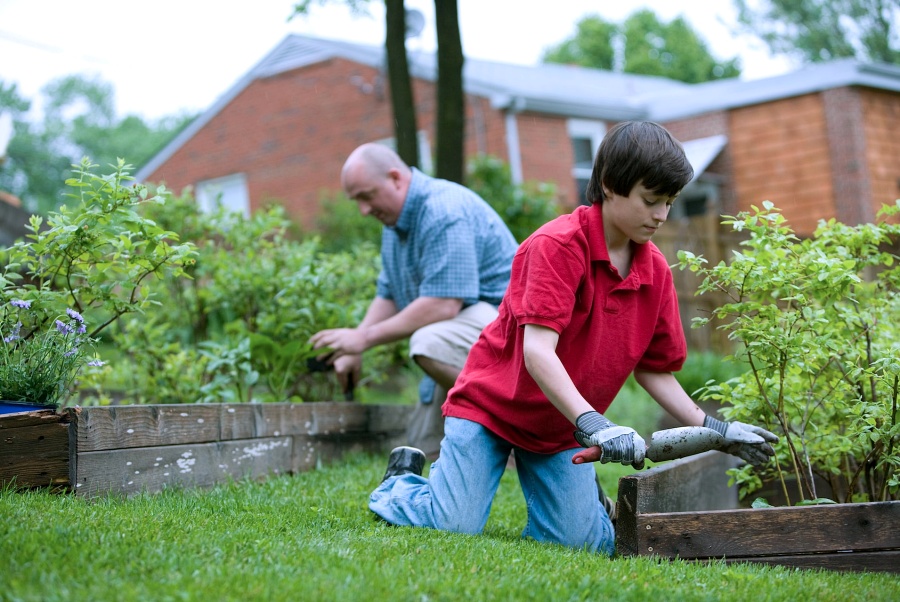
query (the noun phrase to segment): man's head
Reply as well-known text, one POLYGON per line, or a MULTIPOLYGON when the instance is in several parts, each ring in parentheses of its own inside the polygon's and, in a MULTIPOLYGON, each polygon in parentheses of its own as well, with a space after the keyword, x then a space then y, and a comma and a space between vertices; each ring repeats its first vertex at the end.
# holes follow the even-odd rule
POLYGON ((662 126, 651 122, 622 122, 610 129, 601 143, 596 156, 592 173, 586 192, 586 199, 592 203, 601 203, 607 198, 604 189, 621 196, 628 196, 637 184, 659 196, 674 198, 693 177, 693 169, 687 159, 680 143, 662 126))
POLYGON ((394 151, 384 145, 373 143, 368 143, 359 147, 350 154, 343 167, 341 174, 342 187, 349 198, 357 202, 361 213, 366 216, 370 215, 389 227, 395 225, 402 210, 412 176, 412 171, 394 151))

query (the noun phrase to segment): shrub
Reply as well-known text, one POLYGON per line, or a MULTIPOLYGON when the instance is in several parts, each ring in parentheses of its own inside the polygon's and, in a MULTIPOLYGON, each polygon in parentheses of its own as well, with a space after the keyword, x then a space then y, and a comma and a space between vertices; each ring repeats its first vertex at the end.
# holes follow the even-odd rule
MULTIPOLYGON (((50 213, 45 224, 40 216, 32 216, 28 225, 29 235, 3 252, 4 267, 0 282, 3 302, 15 300, 28 306, 28 317, 23 319, 18 344, 5 358, 7 375, 28 364, 33 377, 43 381, 42 394, 36 387, 14 394, 43 397, 50 403, 56 403, 68 393, 68 386, 80 367, 85 344, 91 343, 103 330, 128 314, 139 313, 159 304, 159 292, 153 287, 159 277, 183 277, 185 267, 193 261, 194 250, 191 244, 178 244, 178 235, 139 215, 138 207, 165 203, 166 190, 160 187, 152 197, 147 187, 130 185, 129 166, 120 160, 110 175, 96 175, 93 170, 98 167, 85 158, 66 183, 74 191, 70 196, 77 201, 73 210, 63 206, 58 213, 50 213), (97 325, 89 333, 86 327, 88 323, 97 325)), ((4 324, 4 337, 12 336, 4 324)))
POLYGON ((552 184, 529 182, 517 186, 513 183, 509 166, 498 158, 487 155, 480 155, 469 163, 466 182, 467 186, 484 198, 497 212, 505 222, 518 242, 522 242, 540 226, 560 215, 560 208, 556 200, 556 190, 552 184))
POLYGON ((730 262, 708 267, 702 257, 680 251, 679 266, 699 273, 703 280, 697 294, 719 291, 728 295, 728 301, 714 310, 710 318, 695 319, 700 327, 714 320, 743 346, 737 356, 750 367, 745 374, 707 388, 703 396, 729 404, 722 410, 726 418, 761 424, 781 435, 774 460, 759 470, 747 465, 733 473, 744 494, 754 491, 764 482, 778 481, 788 501, 819 499, 815 476, 827 481, 835 497, 842 501, 896 500, 900 487, 900 425, 898 421, 898 383, 900 379, 900 347, 895 317, 900 309, 900 267, 894 254, 884 249, 900 240, 900 226, 888 222, 900 212, 900 205, 882 208, 878 223, 849 227, 833 220, 821 222, 811 239, 798 239, 772 204, 766 201, 762 207, 727 218, 723 223, 750 236, 730 262), (797 480, 789 490, 789 476, 797 480))

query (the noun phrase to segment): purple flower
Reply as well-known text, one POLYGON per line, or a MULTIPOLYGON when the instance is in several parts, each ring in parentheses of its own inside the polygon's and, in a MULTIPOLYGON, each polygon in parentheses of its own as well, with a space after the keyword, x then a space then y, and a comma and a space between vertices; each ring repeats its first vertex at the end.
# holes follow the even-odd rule
POLYGON ((73 319, 80 324, 83 324, 84 319, 80 313, 70 308, 67 308, 66 312, 69 317, 73 319))
POLYGON ((72 327, 57 319, 55 322, 56 327, 59 332, 65 335, 73 334, 74 330, 72 327))
POLYGON ((13 306, 20 308, 26 309, 30 309, 31 305, 31 301, 15 299, 10 302, 13 306))
POLYGON ((92 360, 88 362, 87 363, 88 366, 96 367, 100 367, 106 364, 104 363, 107 363, 101 360, 92 360))
POLYGON ((9 343, 17 340, 21 337, 19 336, 22 325, 21 321, 16 324, 13 328, 12 333, 3 339, 4 343, 9 343))
POLYGON ((64 357, 70 357, 74 355, 78 352, 78 349, 79 348, 75 347, 70 350, 64 353, 64 357))

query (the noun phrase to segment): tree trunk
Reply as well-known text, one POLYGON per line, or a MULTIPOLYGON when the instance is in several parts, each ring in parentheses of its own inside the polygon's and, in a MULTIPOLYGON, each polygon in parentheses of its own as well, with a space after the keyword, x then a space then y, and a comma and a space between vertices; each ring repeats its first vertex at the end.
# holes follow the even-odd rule
POLYGON ((419 166, 419 160, 415 108, 406 50, 406 22, 404 0, 385 0, 386 12, 386 30, 385 47, 387 59, 387 68, 393 115, 396 150, 401 158, 410 166, 419 166))
POLYGON ((435 13, 438 48, 437 53, 438 68, 437 87, 437 103, 436 168, 435 173, 437 177, 460 183, 464 182, 464 140, 465 114, 463 84, 463 70, 464 58, 461 44, 458 15, 457 0, 435 0, 435 13))

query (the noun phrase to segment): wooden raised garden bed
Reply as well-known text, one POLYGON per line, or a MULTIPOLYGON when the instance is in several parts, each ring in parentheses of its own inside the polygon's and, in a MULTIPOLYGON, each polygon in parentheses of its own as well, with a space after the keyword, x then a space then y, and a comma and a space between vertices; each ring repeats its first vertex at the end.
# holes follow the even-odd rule
POLYGON ((45 410, 0 416, 0 486, 13 480, 18 487, 51 487, 87 496, 160 491, 169 487, 209 486, 237 479, 260 479, 270 475, 302 472, 355 451, 384 452, 404 441, 409 405, 370 405, 348 402, 311 403, 143 405, 68 409, 60 413, 45 410))
POLYGON ((727 562, 754 562, 804 568, 820 568, 844 571, 878 571, 900 573, 900 501, 763 508, 739 508, 736 490, 727 486, 726 470, 737 460, 721 452, 708 452, 691 458, 675 461, 620 479, 618 496, 617 551, 623 555, 648 555, 689 560, 723 559, 727 562))

